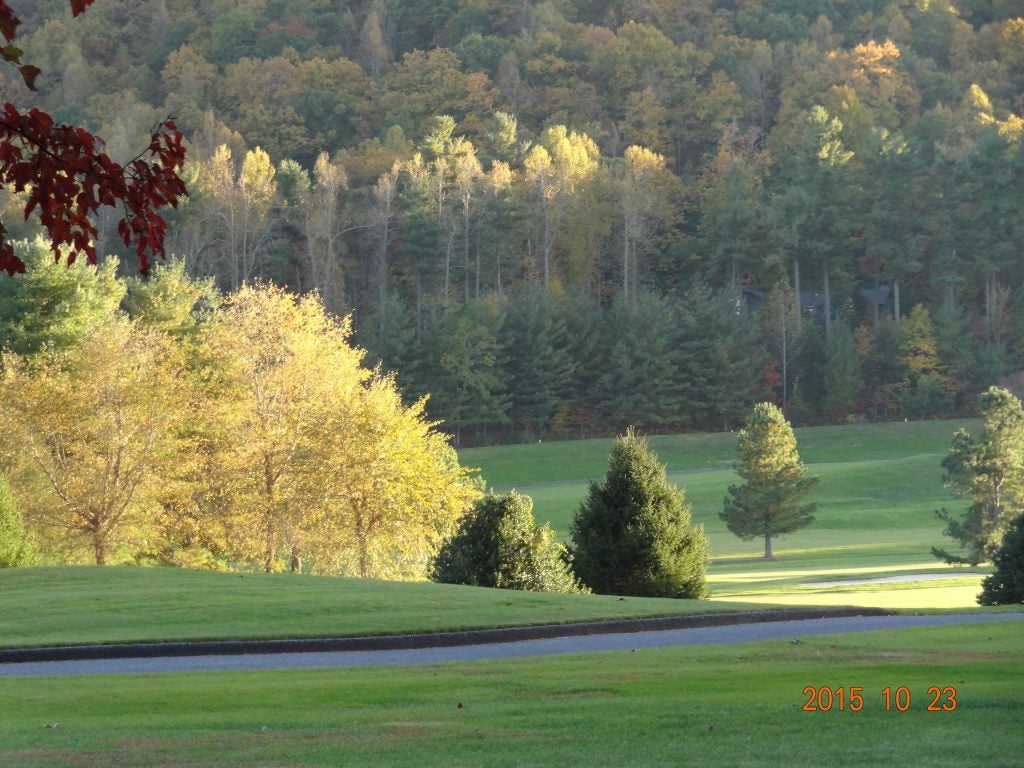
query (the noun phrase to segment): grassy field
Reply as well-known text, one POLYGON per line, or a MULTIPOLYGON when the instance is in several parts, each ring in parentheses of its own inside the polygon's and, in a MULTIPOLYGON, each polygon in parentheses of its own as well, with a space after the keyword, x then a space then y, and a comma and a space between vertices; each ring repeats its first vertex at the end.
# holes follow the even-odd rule
POLYGON ((669 766, 692 765, 735 768, 904 766, 1009 768, 1020 765, 1024 711, 1024 649, 1017 626, 985 624, 970 628, 933 628, 716 647, 695 647, 403 668, 28 679, 5 679, 0 700, 0 764, 8 768, 93 767, 123 765, 211 768, 243 765, 262 766, 669 766), (804 712, 806 686, 838 688, 861 687, 862 710, 804 712), (911 702, 907 712, 886 711, 883 689, 907 688, 911 702), (927 712, 930 686, 955 688, 955 711, 949 697, 939 695, 936 712, 927 712))
POLYGON ((166 568, 98 567, 50 567, 0 570, 0 647, 16 647, 138 641, 345 636, 406 633, 740 610, 757 606, 703 601, 544 594, 427 583, 403 583, 276 574, 225 574, 166 568))
MULTIPOLYGON (((822 479, 809 499, 819 505, 815 522, 808 528, 774 540, 775 560, 768 564, 761 559, 763 541, 742 541, 730 533, 718 516, 729 485, 739 481, 731 468, 737 438, 730 434, 701 434, 651 437, 650 444, 693 506, 695 520, 703 523, 710 538, 713 561, 709 574, 715 599, 794 604, 846 604, 915 609, 972 607, 986 569, 958 569, 943 565, 931 555, 931 547, 951 545, 934 513, 939 507, 962 508, 967 503, 953 498, 942 484, 941 462, 957 426, 978 430, 977 421, 936 421, 836 426, 796 429, 799 450, 810 472, 822 479), (909 573, 950 576, 948 580, 919 580, 857 589, 807 587, 823 581, 867 580, 909 573)), ((611 439, 474 449, 461 452, 462 463, 480 467, 484 478, 500 492, 514 487, 534 498, 537 519, 550 523, 561 538, 568 539, 572 518, 587 492, 589 480, 604 476, 611 439)))

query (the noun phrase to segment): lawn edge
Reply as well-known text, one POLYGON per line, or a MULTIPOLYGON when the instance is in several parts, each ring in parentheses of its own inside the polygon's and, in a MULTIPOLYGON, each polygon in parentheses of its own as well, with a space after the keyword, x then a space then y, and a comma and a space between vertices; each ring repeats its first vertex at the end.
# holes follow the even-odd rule
POLYGON ((814 608, 791 609, 688 615, 536 625, 472 630, 372 636, 258 640, 239 640, 100 644, 0 649, 0 663, 10 663, 180 656, 399 650, 511 642, 550 638, 708 627, 775 621, 792 621, 827 618, 894 615, 894 611, 865 607, 814 608))

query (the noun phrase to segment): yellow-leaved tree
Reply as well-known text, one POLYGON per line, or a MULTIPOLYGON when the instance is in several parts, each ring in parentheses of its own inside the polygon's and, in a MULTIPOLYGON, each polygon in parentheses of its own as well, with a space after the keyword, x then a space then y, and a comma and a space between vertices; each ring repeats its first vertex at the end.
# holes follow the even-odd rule
POLYGON ((199 496, 215 508, 205 519, 219 530, 208 538, 224 542, 226 550, 239 559, 259 564, 266 571, 354 572, 363 576, 423 576, 429 558, 475 495, 446 442, 422 417, 422 405, 404 408, 392 380, 361 367, 362 351, 348 344, 349 322, 326 315, 316 294, 300 298, 272 286, 260 285, 239 288, 205 326, 201 338, 209 373, 204 387, 207 419, 203 480, 209 488, 199 496))
POLYGON ((318 524, 320 560, 330 571, 385 578, 413 578, 425 576, 430 561, 445 538, 453 533, 461 516, 480 495, 479 489, 469 480, 446 436, 436 432, 423 416, 424 400, 407 407, 403 404, 392 377, 374 374, 351 400, 339 402, 318 426, 316 439, 325 456, 323 519, 318 524))
POLYGON ((97 565, 133 557, 156 535, 162 477, 176 461, 178 452, 177 431, 187 410, 188 387, 182 375, 184 366, 179 349, 164 333, 132 324, 126 317, 118 316, 89 330, 76 345, 60 351, 46 350, 31 358, 5 353, 0 378, 0 451, 12 465, 18 497, 26 520, 38 532, 46 550, 61 552, 66 560, 84 559, 86 551, 97 565))

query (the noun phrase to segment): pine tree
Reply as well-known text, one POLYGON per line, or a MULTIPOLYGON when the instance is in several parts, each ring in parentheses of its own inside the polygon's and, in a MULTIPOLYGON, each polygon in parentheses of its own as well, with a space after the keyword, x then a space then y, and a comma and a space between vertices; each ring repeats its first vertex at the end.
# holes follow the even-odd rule
POLYGON ((729 487, 729 495, 724 500, 724 510, 720 515, 731 532, 745 540, 764 537, 764 559, 772 558, 772 538, 798 530, 812 522, 816 504, 800 504, 800 498, 817 484, 819 478, 806 476, 805 468, 799 457, 792 429, 780 409, 769 403, 759 403, 751 411, 746 428, 740 431, 735 469, 745 484, 729 487))
POLYGON ((981 434, 976 440, 964 428, 956 431, 949 451, 942 463, 945 474, 942 481, 958 496, 970 496, 974 501, 961 518, 956 520, 946 508, 937 511, 938 517, 947 523, 945 534, 958 542, 965 550, 964 555, 955 555, 939 548, 933 548, 933 554, 947 562, 977 565, 994 557, 1011 522, 1024 511, 1024 409, 1018 399, 1007 390, 992 386, 981 398, 984 426, 981 434))
POLYGON ((841 420, 851 413, 856 403, 858 395, 863 386, 863 377, 852 334, 845 322, 834 322, 832 335, 825 343, 825 352, 827 361, 823 376, 824 395, 822 408, 826 417, 833 420, 841 420))
POLYGON ((581 504, 571 528, 575 569, 582 581, 596 593, 681 598, 700 598, 708 595, 705 574, 708 562, 708 543, 701 524, 691 524, 691 509, 678 489, 668 482, 664 467, 649 449, 646 441, 631 429, 615 441, 604 481, 591 484, 587 500, 581 504))

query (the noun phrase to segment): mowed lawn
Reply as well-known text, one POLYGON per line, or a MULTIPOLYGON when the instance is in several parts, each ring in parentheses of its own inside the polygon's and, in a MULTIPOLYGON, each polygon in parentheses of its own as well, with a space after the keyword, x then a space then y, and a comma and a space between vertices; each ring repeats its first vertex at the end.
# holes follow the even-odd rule
MULTIPOLYGON (((810 473, 822 478, 807 500, 817 503, 816 521, 806 529, 773 540, 776 560, 764 562, 762 540, 743 541, 731 534, 718 516, 729 485, 740 482, 732 468, 737 437, 732 434, 653 436, 649 442, 693 507, 695 521, 702 522, 711 540, 712 565, 709 574, 715 598, 775 603, 872 605, 889 608, 959 608, 973 605, 986 569, 953 568, 932 557, 931 548, 951 546, 934 511, 939 508, 964 509, 968 502, 953 498, 942 482, 941 463, 956 427, 980 430, 979 421, 934 421, 832 426, 796 430, 798 447, 810 473), (928 579, 868 584, 862 589, 813 586, 823 582, 871 580, 925 573, 928 579)), ((481 467, 483 477, 500 492, 513 487, 534 498, 536 518, 551 524, 561 538, 568 540, 572 520, 592 480, 599 480, 605 472, 610 439, 473 449, 459 453, 464 464, 481 467)))
POLYGON ((281 574, 204 572, 170 568, 68 566, 0 569, 0 647, 217 639, 259 639, 381 635, 717 612, 761 607, 721 602, 586 595, 546 594, 428 583, 407 583, 281 574))
POLYGON ((693 647, 400 668, 128 676, 5 679, 0 704, 0 764, 8 768, 97 768, 116 765, 221 768, 240 766, 687 766, 736 768, 905 766, 1015 768, 1020 765, 1024 711, 1024 646, 1017 623, 856 634, 716 647, 693 647), (830 711, 802 710, 823 686, 831 690, 830 711), (849 709, 852 693, 864 699, 859 711, 849 709), (843 688, 843 710, 834 689, 843 688))

